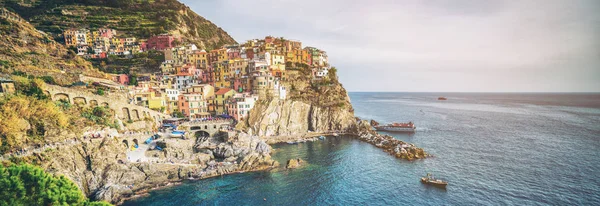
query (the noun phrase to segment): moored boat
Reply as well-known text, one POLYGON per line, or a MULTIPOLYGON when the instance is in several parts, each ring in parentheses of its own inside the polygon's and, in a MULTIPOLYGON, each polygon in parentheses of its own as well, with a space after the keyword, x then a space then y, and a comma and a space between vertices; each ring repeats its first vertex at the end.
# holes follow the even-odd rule
POLYGON ((416 131, 416 127, 414 126, 413 122, 410 122, 406 123, 390 123, 392 124, 374 126, 375 129, 379 131, 383 131, 400 132, 406 132, 413 133, 416 131))
POLYGON ((449 182, 437 179, 435 179, 429 172, 426 177, 422 177, 421 179, 421 183, 430 185, 438 187, 444 188, 449 184, 447 183, 449 182))
POLYGON ((170 137, 174 138, 178 137, 182 137, 185 133, 184 131, 178 131, 177 130, 173 131, 170 135, 170 137))
POLYGON ((447 100, 447 98, 445 97, 438 97, 438 100, 447 100))

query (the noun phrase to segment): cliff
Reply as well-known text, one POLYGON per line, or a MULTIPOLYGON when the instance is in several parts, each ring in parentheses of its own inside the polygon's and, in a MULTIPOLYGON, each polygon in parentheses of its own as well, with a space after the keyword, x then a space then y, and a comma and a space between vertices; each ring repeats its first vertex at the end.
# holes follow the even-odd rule
POLYGON ((265 98, 256 103, 246 120, 238 125, 238 129, 242 129, 252 134, 273 139, 280 137, 295 137, 299 138, 309 133, 324 133, 336 131, 341 132, 354 128, 356 125, 356 121, 350 99, 346 91, 337 79, 335 68, 332 68, 332 72, 329 79, 315 80, 310 77, 309 69, 305 68, 290 68, 288 72, 288 78, 281 83, 288 89, 288 98, 284 100, 273 98, 265 98))
POLYGON ((150 189, 189 179, 200 179, 244 171, 251 171, 272 168, 279 164, 270 158, 271 147, 256 137, 242 134, 231 137, 231 141, 222 141, 218 138, 182 140, 162 140, 164 151, 148 150, 145 155, 152 159, 147 162, 129 162, 126 154, 128 150, 121 138, 112 138, 79 140, 75 143, 50 149, 40 153, 36 153, 20 160, 40 165, 48 172, 63 175, 74 181, 87 196, 95 200, 103 200, 113 203, 117 203, 131 196, 144 193, 150 189), (211 144, 211 147, 204 147, 211 144))

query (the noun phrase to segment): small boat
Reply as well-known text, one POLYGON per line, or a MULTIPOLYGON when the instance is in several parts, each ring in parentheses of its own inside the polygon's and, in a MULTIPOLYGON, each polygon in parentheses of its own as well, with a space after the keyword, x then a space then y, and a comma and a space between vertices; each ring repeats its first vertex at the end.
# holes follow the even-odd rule
POLYGON ((287 144, 296 144, 296 142, 292 142, 291 141, 287 142, 287 144))
POLYGON ((413 122, 410 122, 406 123, 390 123, 392 124, 374 126, 375 129, 379 131, 383 131, 400 132, 404 132, 413 133, 416 131, 416 127, 414 126, 413 122))
POLYGON ((336 137, 340 135, 337 133, 333 133, 333 137, 334 135, 336 137))
POLYGON ((170 137, 181 137, 183 136, 185 132, 183 131, 173 131, 170 135, 170 137))
POLYGON ((447 98, 445 97, 438 97, 438 100, 447 100, 447 98))
POLYGON ((421 179, 421 183, 430 185, 438 187, 444 188, 449 184, 447 183, 449 182, 437 179, 435 179, 429 172, 426 177, 422 177, 421 179))
POLYGON ((320 136, 319 139, 322 140, 326 139, 326 137, 324 136, 320 136))

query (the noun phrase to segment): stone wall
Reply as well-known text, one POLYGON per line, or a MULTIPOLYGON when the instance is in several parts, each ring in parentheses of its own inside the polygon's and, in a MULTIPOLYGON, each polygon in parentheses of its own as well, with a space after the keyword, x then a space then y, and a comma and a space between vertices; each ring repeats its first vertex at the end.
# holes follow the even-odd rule
POLYGON ((111 110, 116 117, 123 120, 129 120, 134 121, 143 120, 147 118, 153 119, 155 121, 160 122, 164 119, 169 117, 168 115, 143 107, 131 104, 128 103, 128 100, 117 95, 113 95, 108 97, 93 94, 89 92, 75 89, 51 85, 47 85, 46 89, 46 93, 50 96, 52 100, 57 101, 62 99, 74 104, 79 104, 93 106, 105 106, 111 109, 111 110))

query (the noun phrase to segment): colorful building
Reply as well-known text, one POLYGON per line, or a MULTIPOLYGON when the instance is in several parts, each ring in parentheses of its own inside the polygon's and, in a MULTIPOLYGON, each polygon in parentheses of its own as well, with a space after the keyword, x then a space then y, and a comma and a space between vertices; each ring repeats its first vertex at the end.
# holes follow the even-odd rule
POLYGON ((180 112, 185 116, 189 118, 201 118, 210 117, 210 114, 208 112, 208 105, 206 101, 202 96, 202 94, 198 93, 185 93, 179 95, 178 100, 178 107, 180 112))
POLYGON ((167 34, 161 34, 163 35, 154 36, 148 39, 146 48, 149 49, 163 51, 161 50, 169 49, 175 46, 175 41, 180 42, 182 40, 180 36, 169 35, 167 34))
POLYGON ((215 115, 227 114, 227 106, 226 104, 228 99, 232 97, 232 96, 237 93, 233 90, 229 88, 222 88, 215 92, 214 104, 215 106, 215 115))

